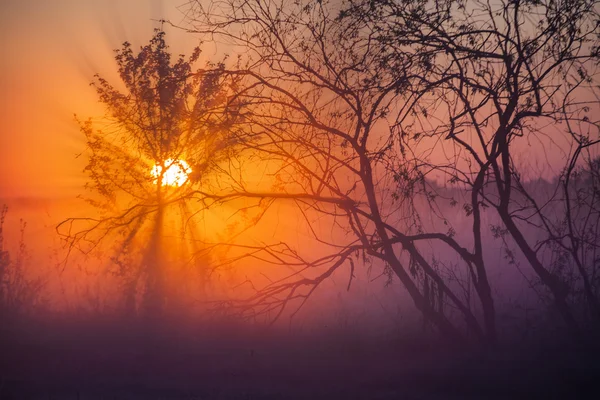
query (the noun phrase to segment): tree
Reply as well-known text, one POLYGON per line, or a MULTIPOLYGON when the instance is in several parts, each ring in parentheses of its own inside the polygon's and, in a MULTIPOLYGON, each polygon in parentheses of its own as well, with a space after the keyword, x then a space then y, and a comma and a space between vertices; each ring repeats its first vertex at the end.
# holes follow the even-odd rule
MULTIPOLYGON (((572 297, 580 285, 590 310, 598 310, 597 290, 592 287, 597 267, 595 261, 584 264, 580 259, 595 246, 588 233, 595 213, 573 204, 573 173, 584 160, 590 161, 598 144, 598 123, 592 117, 597 109, 598 10, 596 1, 502 1, 498 2, 430 1, 350 1, 337 4, 325 1, 293 3, 227 0, 212 3, 207 9, 198 1, 189 2, 192 29, 244 50, 247 68, 227 70, 233 76, 246 78, 235 99, 243 98, 250 152, 265 160, 276 160, 280 165, 272 191, 259 193, 241 185, 235 192, 218 196, 221 201, 235 196, 296 202, 310 226, 319 215, 348 236, 346 241, 327 240, 315 231, 315 240, 328 244, 333 253, 313 260, 302 257, 297 249, 266 247, 255 250, 266 252, 276 264, 294 265, 313 278, 290 276, 290 280, 269 284, 242 305, 256 312, 282 311, 291 300, 306 299, 324 279, 345 264, 354 270, 353 253, 384 262, 386 271, 398 277, 422 313, 445 335, 459 339, 464 332, 456 321, 463 320, 469 333, 490 344, 496 341, 496 309, 485 258, 485 240, 493 235, 517 246, 573 335, 581 335, 572 297), (534 193, 525 178, 528 165, 517 158, 531 147, 527 140, 536 140, 542 147, 558 142, 567 155, 548 162, 551 169, 561 162, 556 189, 547 198, 534 193), (467 191, 463 210, 471 225, 470 239, 461 239, 441 211, 442 204, 458 205, 458 199, 445 197, 434 176, 467 191), (544 260, 558 248, 569 255, 568 268, 561 271, 544 260), (424 249, 441 244, 451 250, 447 260, 436 259, 424 249), (483 214, 491 208, 501 221, 485 229, 483 214), (460 291, 466 283, 474 286, 479 305, 475 311, 467 290, 460 291), (467 270, 467 281, 449 279, 461 270, 467 270), (423 215, 438 222, 426 225, 423 215), (556 219, 557 206, 564 213, 556 219), (458 257, 461 266, 450 262, 458 257)), ((506 249, 511 263, 516 255, 506 249)))
MULTIPOLYGON (((352 20, 357 29, 372 36, 384 57, 404 59, 406 47, 420 55, 418 62, 424 67, 423 84, 419 92, 419 131, 409 130, 401 117, 397 119, 396 130, 408 147, 431 146, 434 139, 438 148, 455 149, 443 169, 451 181, 464 183, 472 195, 466 211, 472 215, 475 241, 475 258, 482 259, 481 214, 484 207, 492 207, 503 222, 496 230, 509 237, 521 251, 532 270, 551 295, 554 306, 572 332, 579 336, 581 329, 573 302, 573 295, 580 284, 596 321, 600 316, 597 289, 593 288, 590 277, 598 267, 590 264, 585 268, 582 259, 592 243, 586 229, 595 217, 591 208, 575 216, 575 210, 584 211, 573 203, 573 173, 583 161, 589 163, 600 143, 599 124, 593 117, 598 110, 599 13, 597 1, 539 1, 517 0, 493 2, 437 1, 398 2, 397 1, 349 1, 340 18, 352 20), (562 175, 554 191, 545 197, 533 192, 524 181, 528 164, 517 159, 523 148, 529 151, 531 141, 563 151, 563 156, 554 158, 548 163, 562 175), (544 254, 558 248, 568 255, 567 269, 558 270, 544 263, 544 254), (539 235, 526 235, 528 228, 536 229, 539 235), (575 227, 583 223, 581 231, 575 227)), ((385 73, 396 74, 392 68, 385 73)))
POLYGON ((349 268, 349 288, 357 263, 365 267, 374 260, 384 265, 384 273, 399 279, 424 317, 449 338, 460 342, 468 333, 483 342, 493 343, 496 339, 494 305, 480 251, 471 252, 454 238, 454 232, 447 219, 440 217, 443 228, 426 224, 421 217, 423 204, 427 204, 427 214, 436 215, 435 193, 429 189, 428 174, 443 167, 426 163, 400 136, 389 133, 390 116, 394 114, 418 123, 417 113, 422 88, 437 84, 426 80, 429 68, 414 49, 393 54, 368 32, 347 19, 341 19, 335 5, 325 1, 288 4, 272 2, 230 0, 211 3, 210 8, 203 8, 201 2, 190 2, 193 30, 242 49, 245 55, 244 67, 225 70, 230 75, 242 79, 237 94, 230 99, 242 103, 245 145, 243 154, 272 165, 275 182, 269 190, 260 191, 241 183, 233 190, 212 194, 214 201, 225 201, 232 198, 258 199, 263 202, 290 201, 296 205, 317 242, 327 246, 330 254, 310 257, 310 248, 304 252, 285 243, 252 247, 253 253, 274 264, 296 267, 295 272, 258 290, 256 294, 232 304, 251 315, 275 313, 275 319, 294 301, 302 305, 322 282, 344 266, 349 268), (465 264, 476 286, 482 314, 475 310, 461 280, 453 284, 446 278, 447 266, 457 257, 465 264), (427 252, 427 247, 440 243, 452 253, 442 262, 427 252), (329 234, 322 234, 316 221, 332 227, 329 234))
MULTIPOLYGON (((108 114, 99 121, 78 121, 86 138, 88 163, 84 171, 89 175, 89 181, 85 186, 93 193, 87 200, 98 209, 99 217, 70 218, 62 222, 57 229, 66 241, 69 251, 77 249, 88 254, 99 246, 104 239, 109 239, 113 254, 111 259, 116 271, 125 281, 125 301, 130 312, 136 309, 136 291, 144 291, 144 307, 148 313, 160 312, 167 298, 165 287, 167 256, 165 232, 169 215, 174 219, 175 211, 179 212, 182 226, 193 226, 194 217, 201 211, 189 205, 194 189, 211 185, 211 177, 223 161, 228 161, 235 153, 240 135, 232 136, 230 127, 236 117, 231 113, 223 112, 228 93, 236 84, 222 73, 223 63, 208 63, 211 72, 200 72, 192 69, 201 54, 198 47, 187 60, 183 55, 173 62, 162 30, 156 30, 153 38, 136 53, 127 41, 115 56, 121 81, 118 88, 97 74, 93 85, 108 114)), ((206 266, 196 265, 202 271, 201 275, 206 279, 206 266)), ((230 103, 229 110, 235 109, 230 103)))

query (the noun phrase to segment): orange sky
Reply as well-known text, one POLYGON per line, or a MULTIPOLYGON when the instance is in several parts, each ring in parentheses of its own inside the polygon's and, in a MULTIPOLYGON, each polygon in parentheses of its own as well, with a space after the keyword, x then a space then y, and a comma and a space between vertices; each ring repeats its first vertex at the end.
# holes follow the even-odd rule
MULTIPOLYGON (((3 0, 0 4, 0 150, 0 198, 15 197, 45 197, 70 196, 80 193, 84 179, 81 173, 85 160, 74 158, 83 148, 82 136, 73 118, 74 112, 83 118, 102 115, 102 110, 89 83, 96 71, 109 79, 116 75, 112 50, 120 47, 123 41, 128 40, 137 47, 146 43, 159 23, 151 20, 163 18, 181 23, 182 15, 176 8, 180 1, 142 0, 55 0, 51 1, 29 0, 3 0)), ((197 37, 170 29, 167 38, 175 54, 182 52, 189 54, 197 42, 197 37)))
MULTIPOLYGON (((153 20, 164 18, 182 24, 183 14, 177 7, 186 2, 179 0, 52 0, 2 0, 0 9, 0 198, 21 197, 69 197, 82 193, 84 159, 74 158, 84 147, 83 139, 73 118, 75 112, 82 118, 102 115, 103 110, 89 84, 97 71, 112 82, 118 81, 112 50, 120 47, 123 41, 128 40, 136 47, 147 43, 159 23, 153 20)), ((167 29, 167 39, 174 54, 189 53, 198 42, 198 37, 173 29, 167 29)), ((208 58, 214 58, 215 46, 208 44, 203 47, 208 58)), ((527 159, 535 171, 538 160, 531 160, 532 153, 528 149, 527 159)), ((526 143, 537 149, 542 158, 540 143, 526 143)), ((549 164, 541 159, 542 170, 549 164)))

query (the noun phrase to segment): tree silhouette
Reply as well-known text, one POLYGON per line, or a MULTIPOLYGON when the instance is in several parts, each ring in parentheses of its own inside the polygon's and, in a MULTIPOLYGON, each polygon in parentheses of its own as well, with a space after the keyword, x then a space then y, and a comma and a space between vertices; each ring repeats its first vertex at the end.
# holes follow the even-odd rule
MULTIPOLYGON (((237 304, 252 313, 280 312, 294 300, 305 301, 322 281, 346 264, 353 274, 357 253, 363 254, 363 261, 380 260, 388 274, 398 277, 423 315, 445 335, 460 340, 466 333, 491 344, 497 336, 495 303, 485 257, 484 238, 498 235, 516 245, 550 295, 555 308, 575 335, 581 333, 568 296, 573 285, 542 262, 550 243, 581 243, 573 230, 566 237, 548 225, 552 212, 545 202, 561 201, 568 215, 573 206, 567 195, 538 201, 524 180, 525 170, 515 160, 517 145, 548 137, 549 121, 571 147, 562 163, 574 166, 598 144, 598 123, 591 118, 590 107, 598 107, 593 95, 598 57, 598 15, 595 1, 556 2, 530 1, 483 2, 445 1, 350 1, 340 4, 324 1, 288 4, 272 2, 224 0, 205 8, 197 1, 189 2, 193 30, 244 48, 249 68, 227 70, 231 76, 246 78, 236 98, 244 100, 244 123, 251 127, 250 150, 282 165, 272 192, 257 192, 246 186, 218 198, 225 199, 237 196, 296 202, 310 227, 326 218, 340 235, 326 238, 314 228, 315 239, 329 246, 333 253, 321 258, 310 258, 285 245, 255 248, 271 257, 274 264, 295 265, 301 272, 260 289, 255 296, 237 304), (432 177, 436 174, 468 194, 462 209, 471 226, 470 238, 459 239, 448 218, 441 211, 444 204, 458 205, 458 200, 443 193, 432 177), (491 207, 502 222, 487 232, 482 214, 491 207), (441 261, 426 250, 427 246, 449 250, 441 261), (526 234, 525 228, 532 226, 547 237, 526 234), (474 287, 478 305, 471 298, 468 286, 474 287)), ((591 309, 596 309, 597 298, 584 286, 591 309)), ((587 271, 577 268, 585 284, 587 271)))
MULTIPOLYGON (((554 306, 574 334, 579 334, 580 328, 570 298, 578 282, 582 282, 588 303, 598 319, 600 315, 598 299, 590 285, 589 272, 582 265, 579 244, 586 240, 573 229, 573 217, 589 221, 590 213, 572 216, 573 205, 569 198, 570 174, 585 159, 590 160, 600 143, 599 124, 592 115, 598 110, 597 89, 599 50, 598 25, 600 20, 597 1, 556 2, 511 0, 491 3, 482 1, 469 2, 419 1, 401 5, 393 1, 382 0, 372 2, 352 1, 342 15, 372 34, 379 47, 389 57, 405 58, 402 48, 409 47, 420 55, 418 62, 425 67, 418 109, 419 130, 409 129, 398 118, 396 128, 408 147, 432 146, 430 138, 440 140, 433 145, 439 148, 449 141, 448 149, 455 148, 443 169, 451 181, 464 183, 472 196, 466 211, 473 216, 474 256, 481 265, 483 257, 481 214, 487 206, 496 211, 502 222, 501 231, 515 243, 540 281, 550 293, 554 306), (524 182, 529 166, 516 158, 533 142, 562 151, 562 155, 547 163, 562 175, 561 183, 548 198, 532 192, 524 182), (571 256, 570 264, 579 276, 573 280, 566 271, 555 271, 543 261, 547 245, 565 248, 571 256), (555 220, 557 208, 548 206, 561 201, 566 231, 555 220), (526 234, 528 227, 538 229, 538 235, 526 234)), ((488 291, 477 283, 483 272, 479 267, 473 278, 478 290, 488 291)))
POLYGON ((289 201, 295 203, 317 242, 326 246, 331 252, 321 257, 312 255, 310 249, 293 248, 287 244, 256 246, 253 251, 274 264, 296 267, 296 272, 261 289, 253 296, 232 304, 252 316, 263 314, 279 316, 294 302, 299 308, 322 282, 344 266, 349 267, 349 288, 357 266, 367 268, 370 263, 380 263, 388 277, 396 276, 407 290, 419 311, 446 336, 458 341, 464 340, 466 332, 482 341, 495 341, 495 333, 493 325, 486 331, 473 309, 469 296, 460 286, 448 283, 440 261, 426 253, 430 241, 443 243, 452 252, 451 259, 458 257, 470 267, 476 262, 472 254, 454 238, 454 231, 445 219, 445 231, 429 227, 421 220, 420 203, 432 204, 428 211, 436 212, 426 180, 428 173, 396 136, 386 134, 389 114, 397 110, 409 115, 414 111, 413 80, 418 80, 423 67, 415 62, 416 55, 408 52, 406 59, 383 58, 373 39, 339 18, 335 7, 326 2, 288 5, 265 4, 258 1, 240 2, 233 0, 213 3, 210 9, 204 9, 199 2, 191 2, 195 30, 243 47, 248 55, 247 67, 227 70, 228 75, 244 78, 234 99, 242 102, 246 132, 245 152, 255 154, 258 159, 279 165, 271 191, 256 192, 252 187, 241 185, 233 192, 219 194, 216 198, 224 200, 236 197, 253 198, 268 202, 289 201), (331 234, 324 234, 319 225, 331 226, 331 234), (396 70, 396 74, 381 73, 384 67, 396 70))
MULTIPOLYGON (((65 240, 70 251, 77 249, 89 254, 105 239, 110 240, 113 253, 112 262, 126 282, 125 289, 126 305, 129 310, 136 310, 136 291, 144 291, 144 307, 148 313, 160 312, 166 300, 165 285, 167 265, 164 232, 170 209, 179 212, 182 226, 193 227, 194 216, 200 211, 191 203, 196 188, 209 186, 211 174, 218 170, 220 163, 228 160, 234 155, 241 136, 230 134, 230 127, 234 118, 232 104, 228 104, 229 112, 224 111, 228 94, 236 84, 222 74, 223 64, 208 63, 209 73, 193 70, 193 65, 200 58, 200 49, 196 48, 187 60, 183 55, 173 62, 162 30, 156 30, 154 37, 136 53, 126 41, 115 56, 121 81, 119 86, 115 86, 97 74, 93 83, 101 103, 105 105, 107 114, 98 121, 87 120, 79 122, 87 141, 88 163, 84 171, 90 176, 86 186, 92 194, 87 200, 98 209, 99 217, 70 218, 59 224, 58 230, 65 240)), ((206 277, 206 266, 197 265, 202 276, 206 277)))

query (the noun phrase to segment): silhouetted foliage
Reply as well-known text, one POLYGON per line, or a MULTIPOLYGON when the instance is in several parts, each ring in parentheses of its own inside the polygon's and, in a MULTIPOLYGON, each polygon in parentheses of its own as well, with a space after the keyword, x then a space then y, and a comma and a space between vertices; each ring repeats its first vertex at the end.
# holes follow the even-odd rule
MULTIPOLYGON (((181 225, 193 229, 193 218, 198 209, 188 207, 197 187, 210 185, 211 174, 220 169, 219 164, 235 155, 238 138, 230 134, 230 127, 235 118, 233 112, 225 112, 227 101, 227 94, 234 89, 235 83, 222 73, 223 63, 208 63, 206 72, 192 69, 202 53, 198 47, 187 60, 182 54, 173 62, 165 38, 165 31, 156 30, 154 37, 136 53, 127 41, 115 56, 121 81, 119 86, 115 86, 97 74, 93 85, 101 102, 106 106, 107 115, 96 122, 91 119, 80 121, 81 130, 86 138, 88 163, 85 170, 89 177, 87 187, 91 193, 87 200, 98 209, 99 217, 71 218, 61 223, 58 228, 70 251, 76 248, 90 255, 104 239, 109 239, 112 253, 113 272, 123 278, 126 309, 135 310, 138 293, 144 293, 145 307, 158 312, 165 301, 165 286, 166 250, 163 236, 168 217, 165 213, 168 208, 178 213, 181 225), (187 168, 182 162, 187 163, 192 172, 177 185, 168 185, 164 178, 171 165, 187 168)), ((198 261, 196 266, 205 279, 207 266, 198 261)))
POLYGON ((41 277, 33 277, 28 269, 28 254, 24 236, 25 234, 26 223, 20 219, 20 236, 18 244, 17 251, 11 253, 5 245, 4 237, 5 221, 8 210, 8 206, 4 205, 0 209, 0 321, 9 322, 9 318, 13 318, 23 314, 31 312, 42 305, 42 294, 41 290, 45 284, 41 277))

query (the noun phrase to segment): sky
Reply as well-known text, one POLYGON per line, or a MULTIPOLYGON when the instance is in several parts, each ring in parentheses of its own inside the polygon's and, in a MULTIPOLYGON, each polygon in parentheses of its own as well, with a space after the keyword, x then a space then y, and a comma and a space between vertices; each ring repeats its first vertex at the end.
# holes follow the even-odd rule
MULTIPOLYGON (((84 157, 76 158, 84 148, 83 138, 74 119, 74 114, 83 119, 103 115, 103 110, 90 83, 95 73, 99 73, 111 82, 118 82, 113 50, 119 48, 124 41, 130 41, 136 49, 152 38, 153 30, 161 25, 157 20, 167 19, 176 24, 185 25, 183 10, 186 0, 52 0, 1 0, 0 5, 0 199, 13 198, 42 198, 73 197, 82 192, 86 176, 82 173, 85 163, 84 157)), ((166 28, 168 41, 174 54, 189 54, 199 42, 200 37, 172 28, 166 28)), ((528 151, 525 160, 531 164, 530 170, 548 170, 549 163, 543 159, 539 160, 528 151)), ((207 57, 216 54, 218 45, 207 44, 203 48, 207 57)), ((522 143, 543 149, 543 143, 522 143)), ((560 171, 550 171, 551 176, 560 171)), ((561 147, 560 143, 551 153, 561 147)))
MULTIPOLYGON (((107 78, 116 78, 116 65, 113 58, 113 50, 119 48, 126 39, 136 48, 146 43, 152 37, 153 29, 161 26, 157 19, 168 19, 176 23, 182 23, 183 13, 177 8, 185 1, 169 0, 55 0, 51 1, 29 0, 1 0, 0 10, 0 198, 42 198, 71 197, 81 192, 84 179, 82 172, 86 161, 76 157, 84 148, 83 138, 74 119, 74 114, 83 119, 102 115, 102 108, 89 84, 96 72, 107 78)), ((189 54, 198 42, 198 37, 173 29, 167 29, 167 38, 174 53, 189 54)))

